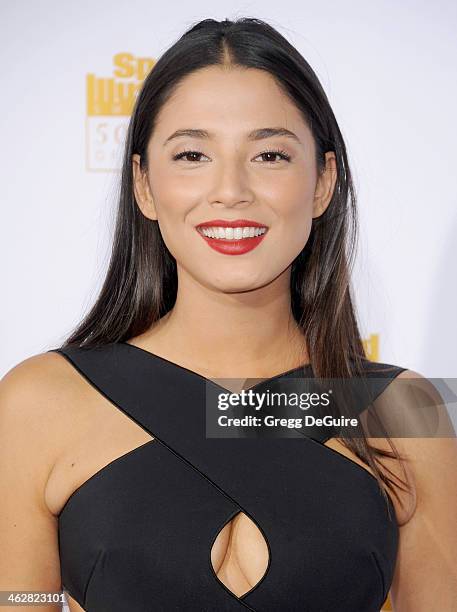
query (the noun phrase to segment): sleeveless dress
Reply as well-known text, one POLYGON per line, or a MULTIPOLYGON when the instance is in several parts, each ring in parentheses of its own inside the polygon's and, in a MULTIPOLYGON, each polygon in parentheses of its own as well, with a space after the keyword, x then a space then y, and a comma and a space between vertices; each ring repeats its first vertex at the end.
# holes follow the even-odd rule
MULTIPOLYGON (((191 370, 123 341, 95 348, 66 347, 50 350, 64 356, 88 383, 154 438, 108 463, 74 491, 57 517, 62 586, 87 612, 230 612, 252 610, 259 612, 379 612, 391 586, 398 549, 399 533, 392 501, 387 504, 373 475, 351 459, 323 444, 331 436, 327 434, 289 438, 216 439, 205 437, 205 391, 208 385, 219 386, 191 370), (219 531, 240 512, 245 513, 260 530, 268 546, 269 558, 266 574, 246 593, 239 598, 216 576, 209 553, 219 531)), ((405 368, 367 361, 366 374, 382 381, 378 394, 405 368)), ((292 376, 313 376, 311 366, 305 365, 267 380, 280 382, 292 376)))

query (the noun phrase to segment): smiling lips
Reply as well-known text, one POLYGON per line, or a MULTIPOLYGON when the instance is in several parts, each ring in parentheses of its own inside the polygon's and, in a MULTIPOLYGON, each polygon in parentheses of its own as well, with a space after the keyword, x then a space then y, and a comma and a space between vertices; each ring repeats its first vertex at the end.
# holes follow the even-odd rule
POLYGON ((239 219, 231 221, 218 219, 214 219, 196 226, 197 231, 211 248, 221 253, 231 255, 236 255, 243 254, 252 250, 259 245, 268 230, 266 226, 254 221, 245 219, 239 219))

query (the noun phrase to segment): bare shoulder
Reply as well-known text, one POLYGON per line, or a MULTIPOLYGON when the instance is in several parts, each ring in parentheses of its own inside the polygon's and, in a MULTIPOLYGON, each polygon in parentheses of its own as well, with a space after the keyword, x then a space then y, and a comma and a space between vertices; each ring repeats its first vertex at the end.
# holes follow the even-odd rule
POLYGON ((32 356, 22 361, 9 370, 0 381, 0 498, 0 540, 2 544, 2 554, 0 558, 0 589, 6 590, 12 586, 20 590, 33 590, 56 591, 60 589, 60 576, 56 517, 50 511, 45 499, 46 484, 57 457, 66 441, 69 419, 73 410, 74 401, 69 399, 69 390, 77 384, 62 356, 51 352, 32 356))
POLYGON ((397 396, 401 401, 402 415, 407 428, 406 435, 394 439, 397 448, 405 457, 416 490, 416 506, 408 521, 401 526, 398 558, 391 593, 395 609, 432 609, 439 597, 440 609, 452 610, 457 609, 457 575, 456 568, 457 532, 455 528, 455 516, 457 512, 457 488, 455 475, 457 471, 457 439, 447 406, 434 382, 416 371, 406 370, 397 376, 407 383, 397 396))
POLYGON ((398 378, 425 378, 423 375, 413 370, 409 369, 404 370, 398 374, 398 378))
POLYGON ((413 370, 406 370, 398 375, 398 379, 408 382, 401 392, 401 415, 404 425, 404 437, 399 438, 399 443, 416 467, 416 479, 418 483, 428 487, 430 479, 434 479, 445 466, 456 465, 457 447, 456 433, 450 415, 449 409, 434 381, 413 370))
MULTIPOLYGON (((456 489, 454 482, 457 465, 457 439, 447 406, 433 380, 414 370, 406 369, 400 373, 378 405, 378 412, 388 429, 392 441, 404 461, 403 465, 415 497, 415 511, 419 510, 420 500, 439 499, 436 488, 439 481, 443 490, 456 489)), ((414 516, 411 512, 410 519, 414 516)))
POLYGON ((401 369, 394 377, 380 396, 374 401, 367 422, 367 432, 376 432, 380 423, 382 433, 375 433, 374 437, 367 436, 367 441, 371 447, 390 453, 395 449, 395 455, 399 454, 400 461, 395 457, 384 456, 378 461, 387 471, 386 475, 393 478, 397 516, 400 527, 409 522, 417 511, 419 498, 429 494, 431 481, 455 451, 456 439, 451 435, 446 439, 445 435, 452 431, 452 424, 443 401, 438 390, 430 379, 418 372, 410 369, 401 369), (371 422, 375 425, 373 430, 371 422), (383 437, 384 432, 388 437, 383 437))
POLYGON ((0 381, 0 389, 2 393, 21 393, 25 394, 37 389, 44 390, 47 388, 53 388, 60 383, 67 383, 73 378, 71 374, 72 369, 61 355, 55 352, 51 351, 38 354, 28 357, 11 368, 3 377, 0 381))
POLYGON ((12 436, 27 443, 26 448, 40 447, 40 457, 44 458, 49 454, 48 460, 58 451, 60 443, 64 444, 65 433, 72 415, 70 399, 79 388, 80 383, 73 369, 62 356, 54 352, 45 352, 24 359, 9 370, 0 381, 0 428, 1 436, 12 436))
MULTIPOLYGON (((449 406, 450 396, 443 392, 444 398, 441 394, 447 385, 441 387, 440 379, 428 378, 417 372, 409 369, 400 373, 397 377, 398 384, 393 386, 398 411, 403 422, 403 432, 406 440, 411 440, 411 444, 414 445, 415 440, 422 440, 426 439, 435 441, 447 438, 455 438, 455 432, 450 415, 449 406)), ((452 402, 456 399, 454 395, 452 402)))

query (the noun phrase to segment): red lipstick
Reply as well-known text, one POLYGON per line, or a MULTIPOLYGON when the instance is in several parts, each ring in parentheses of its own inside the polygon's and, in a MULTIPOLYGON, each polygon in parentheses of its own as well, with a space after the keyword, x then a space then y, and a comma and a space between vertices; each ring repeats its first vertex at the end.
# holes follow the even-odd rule
POLYGON ((196 226, 197 231, 201 237, 205 240, 210 247, 223 254, 232 255, 238 255, 246 253, 252 250, 260 244, 268 230, 267 226, 255 221, 247 219, 226 220, 220 219, 214 219, 209 221, 201 223, 196 226), (229 238, 211 237, 203 234, 201 229, 210 228, 233 228, 233 232, 236 233, 237 237, 229 238), (239 237, 239 229, 237 232, 236 228, 246 228, 244 227, 260 228, 265 231, 256 236, 239 237))

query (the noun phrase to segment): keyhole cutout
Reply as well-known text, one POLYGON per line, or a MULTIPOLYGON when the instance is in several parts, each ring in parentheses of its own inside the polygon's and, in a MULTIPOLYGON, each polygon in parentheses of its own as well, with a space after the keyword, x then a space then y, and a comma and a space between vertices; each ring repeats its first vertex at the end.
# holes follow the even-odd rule
POLYGON ((211 561, 213 569, 218 579, 237 597, 241 597, 249 592, 259 583, 266 573, 269 563, 269 552, 268 545, 262 533, 256 524, 244 513, 240 511, 220 530, 211 548, 211 561))

